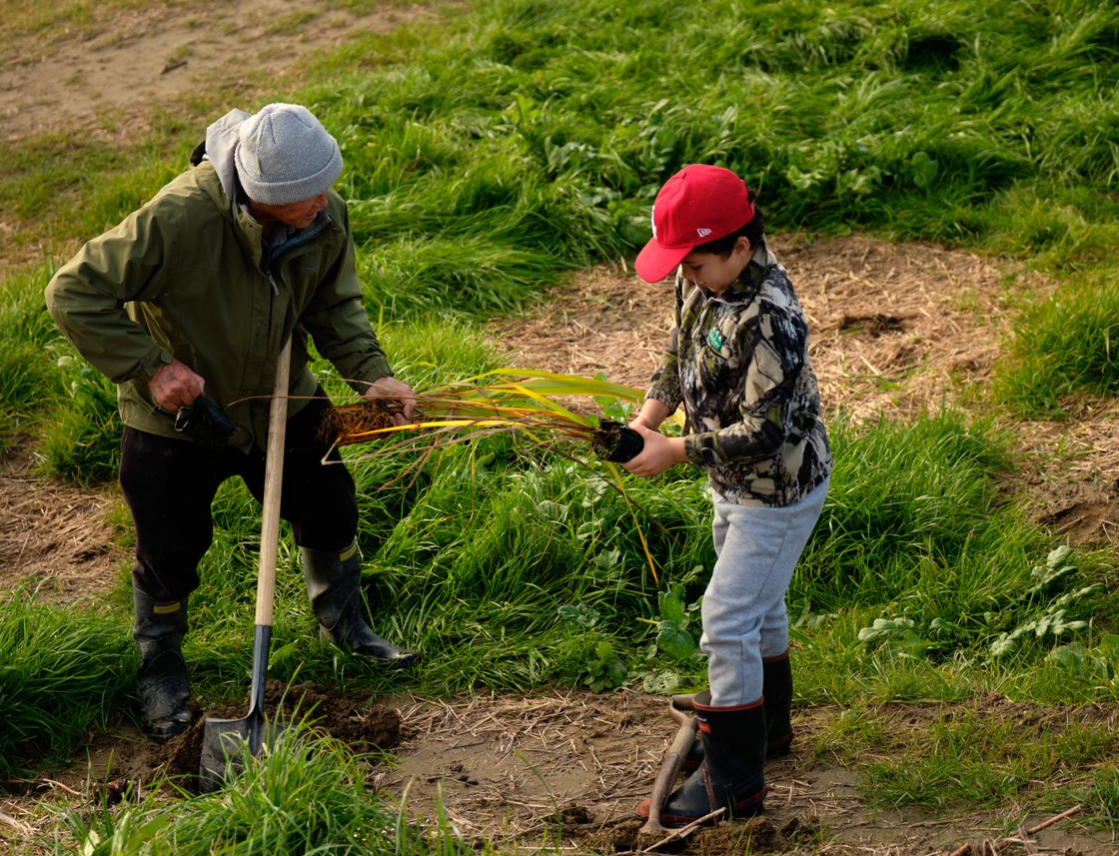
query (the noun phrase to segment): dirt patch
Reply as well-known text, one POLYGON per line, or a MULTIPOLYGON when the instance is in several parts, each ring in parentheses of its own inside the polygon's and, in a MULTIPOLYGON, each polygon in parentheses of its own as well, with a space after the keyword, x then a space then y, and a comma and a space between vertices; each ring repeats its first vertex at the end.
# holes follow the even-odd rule
MULTIPOLYGON (((417 823, 432 822, 441 801, 444 813, 468 842, 492 841, 505 849, 561 839, 596 853, 632 853, 659 842, 641 834, 635 807, 649 794, 661 756, 677 727, 667 714, 667 699, 627 690, 603 696, 580 692, 533 697, 490 696, 447 702, 415 699, 400 708, 408 733, 398 748, 399 768, 375 773, 378 789, 405 798, 409 814, 417 823)), ((914 807, 876 808, 863 786, 864 774, 832 757, 820 740, 840 709, 828 706, 796 711, 794 754, 767 764, 768 793, 764 815, 703 830, 654 851, 716 856, 756 852, 854 853, 899 856, 945 852, 970 839, 997 841, 1008 825, 998 813, 938 813, 914 807)), ((1047 740, 1077 721, 1112 722, 1114 714, 1104 709, 1060 710, 1013 702, 996 695, 962 704, 888 705, 881 711, 889 718, 888 733, 900 742, 921 741, 931 722, 967 715, 1009 717, 1027 733, 1047 740)), ((1029 838, 1047 852, 1119 853, 1107 837, 1094 835, 1070 819, 1029 838)), ((1000 853, 1027 852, 1005 846, 1000 853)))
MULTIPOLYGON (((883 415, 899 416, 942 406, 989 377, 1007 321, 1004 278, 1018 272, 1015 264, 925 244, 897 245, 864 236, 812 240, 801 234, 772 236, 772 249, 790 273, 811 325, 811 354, 828 413, 842 410, 858 421, 883 415)), ((571 282, 550 292, 552 299, 526 318, 493 321, 496 337, 520 363, 580 374, 604 372, 613 380, 644 389, 664 352, 672 322, 672 293, 669 284, 648 285, 628 272, 602 267, 574 275, 571 282)))
POLYGON ((384 32, 423 13, 422 7, 385 4, 365 13, 355 13, 350 3, 315 0, 295 7, 286 0, 238 0, 234 3, 218 4, 186 0, 172 0, 131 9, 118 9, 78 33, 56 28, 53 34, 27 40, 0 65, 0 93, 3 97, 1 139, 8 141, 45 133, 81 129, 119 134, 132 140, 144 134, 146 112, 156 104, 169 105, 195 89, 242 88, 253 78, 267 78, 275 92, 295 84, 291 71, 298 60, 315 50, 333 47, 359 32, 384 32))
POLYGON ((108 517, 121 501, 118 490, 111 488, 90 491, 68 484, 42 481, 32 474, 29 460, 25 457, 6 460, 0 468, 0 592, 10 592, 21 586, 37 590, 39 600, 50 603, 71 604, 81 600, 92 601, 118 585, 118 571, 128 559, 128 552, 115 542, 108 517))

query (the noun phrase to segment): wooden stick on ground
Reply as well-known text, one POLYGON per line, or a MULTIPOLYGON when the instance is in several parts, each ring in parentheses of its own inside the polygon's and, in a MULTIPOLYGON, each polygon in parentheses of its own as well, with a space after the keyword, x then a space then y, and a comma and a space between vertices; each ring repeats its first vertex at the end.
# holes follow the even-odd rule
MULTIPOLYGON (((1029 835, 1033 835, 1059 822, 1075 815, 1082 810, 1082 806, 1078 805, 1024 830, 1029 835)), ((968 856, 972 851, 972 845, 968 843, 959 847, 948 855, 950 856, 968 856)), ((1009 841, 1006 839, 1001 839, 1000 843, 1009 841)))
POLYGON ((0 812, 0 823, 10 827, 25 837, 30 835, 32 831, 30 827, 13 817, 3 812, 0 812))
POLYGON ((720 816, 726 812, 726 807, 715 810, 701 817, 685 826, 675 830, 669 835, 646 848, 636 852, 645 853, 652 852, 665 845, 686 836, 699 827, 709 821, 720 816))

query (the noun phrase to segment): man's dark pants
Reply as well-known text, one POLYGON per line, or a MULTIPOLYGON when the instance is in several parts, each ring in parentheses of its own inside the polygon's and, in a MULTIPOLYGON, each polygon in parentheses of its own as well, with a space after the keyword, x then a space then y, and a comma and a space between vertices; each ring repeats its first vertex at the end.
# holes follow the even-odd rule
MULTIPOLYGON (((160 602, 176 601, 198 587, 197 565, 213 540, 211 505, 220 483, 237 474, 260 502, 262 498, 265 474, 265 452, 255 448, 247 454, 233 448, 211 451, 187 440, 168 438, 126 427, 122 443, 121 485, 135 522, 137 564, 133 572, 136 586, 160 602)), ((320 422, 329 403, 320 387, 316 397, 287 422, 281 516, 291 524, 297 545, 317 550, 342 551, 353 542, 357 529, 358 514, 354 481, 343 464, 322 465, 321 461, 330 445, 319 436, 320 422)), ((341 461, 336 449, 328 459, 341 461)))

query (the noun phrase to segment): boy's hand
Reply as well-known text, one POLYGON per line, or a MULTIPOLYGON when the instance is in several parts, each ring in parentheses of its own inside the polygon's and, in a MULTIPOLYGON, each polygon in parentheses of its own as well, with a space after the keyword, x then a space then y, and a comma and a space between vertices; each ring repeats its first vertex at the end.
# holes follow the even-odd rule
POLYGON ((663 403, 655 399, 647 399, 636 417, 629 423, 629 427, 637 431, 639 425, 654 431, 658 429, 661 423, 671 415, 672 411, 663 403))
POLYGON ((637 419, 629 426, 641 435, 645 444, 642 452, 634 458, 621 466, 639 477, 650 477, 658 475, 675 465, 686 461, 687 457, 684 446, 684 438, 669 438, 646 427, 641 420, 637 419))

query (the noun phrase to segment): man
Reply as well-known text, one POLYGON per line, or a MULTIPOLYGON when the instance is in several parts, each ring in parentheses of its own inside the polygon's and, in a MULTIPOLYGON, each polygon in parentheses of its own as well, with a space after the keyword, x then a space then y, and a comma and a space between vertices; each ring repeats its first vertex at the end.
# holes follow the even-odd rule
POLYGON ((142 655, 138 684, 144 727, 155 739, 167 739, 190 725, 189 685, 180 643, 187 629, 188 596, 198 586, 197 565, 212 541, 211 503, 221 482, 236 474, 261 499, 269 404, 277 358, 292 336, 291 378, 281 515, 290 522, 302 555, 310 603, 323 631, 340 647, 399 666, 411 666, 416 657, 376 636, 362 617, 355 486, 345 467, 320 464, 328 446, 318 431, 328 401, 308 367, 308 338, 366 398, 393 399, 399 422, 411 415, 413 390, 395 378, 364 310, 346 204, 331 188, 343 169, 338 143, 305 107, 276 103, 253 115, 235 109, 213 124, 191 158, 191 167, 115 228, 88 243, 48 284, 47 305, 55 321, 83 355, 116 384, 123 423, 121 485, 136 525, 136 563, 134 574, 135 637, 142 655))

